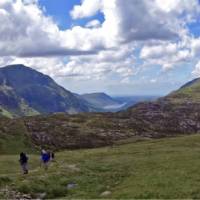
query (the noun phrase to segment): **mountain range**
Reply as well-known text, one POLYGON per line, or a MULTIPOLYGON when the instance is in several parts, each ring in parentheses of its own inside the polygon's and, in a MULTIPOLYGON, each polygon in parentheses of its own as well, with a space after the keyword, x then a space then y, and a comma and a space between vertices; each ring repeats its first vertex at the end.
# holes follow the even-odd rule
POLYGON ((55 83, 55 81, 49 77, 28 67, 21 65, 12 65, 0 69, 0 104, 3 115, 4 114, 16 116, 25 116, 50 113, 61 112, 75 113, 80 112, 86 112, 93 111, 92 107, 85 103, 85 101, 79 99, 74 95, 70 92, 55 83))
MULTIPOLYGON (((66 113, 60 113, 49 115, 42 115, 12 119, 1 117, 0 124, 0 148, 2 148, 6 145, 16 145, 13 141, 18 141, 22 147, 27 144, 37 147, 45 146, 52 149, 61 149, 90 148, 110 145, 121 142, 127 142, 136 141, 147 138, 156 138, 169 137, 185 134, 195 134, 200 133, 200 78, 186 84, 178 90, 173 92, 166 96, 150 102, 145 102, 139 103, 131 107, 126 110, 115 113, 108 112, 104 113, 100 112, 96 113, 86 113, 86 112, 73 115, 70 115, 66 113)), ((4 82, 7 88, 9 83, 4 82)))
POLYGON ((23 142, 23 144, 30 144, 36 147, 46 146, 51 149, 80 148, 89 148, 115 144, 121 141, 133 141, 146 138, 158 138, 175 136, 183 134, 195 134, 200 133, 200 79, 196 79, 182 86, 179 90, 175 91, 164 97, 148 102, 141 102, 125 110, 114 113, 108 112, 97 112, 100 105, 105 107, 116 102, 114 101, 105 94, 94 94, 80 95, 74 94, 57 85, 51 78, 24 66, 19 65, 15 66, 9 66, 0 69, 0 101, 2 116, 0 122, 0 148, 2 148, 7 144, 13 145, 15 141, 23 142), (27 117, 11 119, 4 117, 9 115, 18 116, 32 115, 27 117), (67 114, 72 113, 72 115, 67 114))
POLYGON ((56 83, 52 78, 33 69, 20 64, 18 65, 12 65, 0 68, 0 107, 1 115, 9 117, 31 116, 41 114, 47 114, 65 112, 70 114, 74 114, 84 112, 115 112, 129 107, 135 103, 135 100, 137 103, 137 96, 134 101, 113 98, 104 93, 99 93, 83 94, 81 95, 73 93, 67 90, 56 83))
POLYGON ((12 65, 0 68, 0 106, 1 114, 9 117, 24 116, 30 116, 40 114, 46 114, 62 112, 66 112, 70 114, 73 114, 81 112, 97 112, 104 111, 102 106, 111 103, 115 103, 112 99, 107 96, 107 99, 104 99, 105 94, 90 94, 94 97, 93 99, 87 95, 77 95, 67 90, 60 86, 50 77, 30 68, 23 65, 12 65))

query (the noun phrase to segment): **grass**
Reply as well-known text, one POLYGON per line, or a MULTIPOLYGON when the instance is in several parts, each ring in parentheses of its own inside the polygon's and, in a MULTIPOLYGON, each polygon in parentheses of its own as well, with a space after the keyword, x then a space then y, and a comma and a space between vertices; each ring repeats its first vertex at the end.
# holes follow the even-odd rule
POLYGON ((198 83, 196 83, 189 87, 183 88, 177 91, 176 91, 168 96, 172 101, 172 102, 177 103, 181 103, 187 101, 189 101, 200 102, 200 84, 198 83))
POLYGON ((13 115, 8 111, 4 109, 0 106, 0 114, 3 116, 7 117, 11 119, 13 118, 13 115))
POLYGON ((6 186, 11 190, 31 194, 34 198, 39 194, 45 194, 45 198, 55 198, 68 199, 73 198, 77 199, 84 198, 92 199, 97 198, 105 198, 100 196, 103 191, 111 191, 110 196, 106 196, 106 198, 127 199, 125 198, 150 199, 167 199, 183 199, 200 198, 200 178, 199 174, 200 168, 200 135, 193 135, 174 138, 151 140, 111 147, 87 150, 67 151, 56 153, 56 162, 51 163, 49 170, 45 173, 44 169, 39 167, 39 155, 34 154, 30 155, 30 174, 26 176, 21 175, 17 155, 0 155, 0 188, 5 188, 6 186), (68 190, 67 185, 70 183, 75 183, 76 187, 68 190))
POLYGON ((29 153, 35 152, 35 149, 32 143, 30 138, 28 137, 26 133, 26 129, 22 121, 18 120, 19 121, 11 121, 7 119, 3 119, 3 117, 0 121, 0 155, 9 154, 16 154, 16 152, 20 152, 25 151, 29 153))

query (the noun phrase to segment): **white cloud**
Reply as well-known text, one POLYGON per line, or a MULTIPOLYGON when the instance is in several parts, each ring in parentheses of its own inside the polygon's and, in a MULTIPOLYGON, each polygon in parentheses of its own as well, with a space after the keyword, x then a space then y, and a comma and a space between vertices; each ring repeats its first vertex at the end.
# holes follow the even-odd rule
POLYGON ((132 76, 135 72, 134 66, 135 60, 135 59, 132 55, 132 53, 133 49, 129 48, 125 45, 116 50, 109 50, 99 52, 96 56, 89 55, 87 56, 71 57, 69 58, 69 62, 65 65, 63 67, 58 73, 60 73, 56 75, 59 76, 73 77, 76 79, 84 79, 97 80, 95 79, 102 80, 107 79, 107 77, 114 76, 118 76, 119 79, 123 79, 123 78, 132 76))
POLYGON ((55 77, 72 77, 77 80, 78 79, 85 80, 94 79, 110 81, 112 79, 116 79, 122 82, 126 83, 130 82, 133 75, 137 74, 137 71, 143 61, 145 66, 160 65, 164 69, 172 69, 176 66, 194 59, 198 58, 200 54, 200 39, 193 37, 186 25, 192 21, 196 20, 199 13, 199 7, 198 0, 169 0, 167 1, 159 0, 82 0, 81 5, 75 5, 71 13, 74 20, 82 18, 89 18, 100 12, 104 18, 103 22, 94 19, 90 21, 84 26, 74 26, 70 29, 60 30, 59 27, 51 17, 45 15, 36 0, 0 0, 0 65, 15 63, 24 63, 41 71, 55 77), (138 52, 140 48, 142 49, 138 57, 138 52))
MULTIPOLYGON (((179 33, 182 28, 180 20, 170 13, 166 13, 158 6, 156 6, 155 0, 145 1, 147 0, 128 0, 124 1, 118 0, 83 0, 82 5, 76 5, 71 12, 71 15, 75 18, 79 18, 92 16, 99 11, 104 15, 105 20, 100 27, 97 20, 90 22, 84 27, 77 26, 64 30, 60 30, 58 26, 53 20, 52 18, 45 16, 42 10, 38 5, 37 0, 2 0, 0 6, 0 21, 1 25, 0 30, 0 56, 19 56, 23 57, 69 55, 93 54, 98 51, 116 47, 125 42, 126 43, 135 42, 139 40, 172 40, 178 37, 179 33)), ((186 11, 182 8, 182 12, 186 11)))
POLYGON ((150 83, 154 83, 153 84, 157 82, 157 79, 152 79, 151 78, 150 83))
POLYGON ((141 58, 144 59, 153 59, 160 58, 164 56, 170 56, 174 55, 177 51, 177 44, 175 43, 168 43, 170 44, 165 45, 167 44, 161 45, 162 44, 155 46, 144 46, 141 51, 141 58))
POLYGON ((169 0, 165 1, 161 0, 156 0, 156 2, 157 6, 163 10, 163 11, 168 13, 170 12, 176 14, 182 14, 184 11, 185 13, 183 14, 188 15, 193 16, 197 14, 198 14, 199 10, 199 5, 197 0, 189 0, 191 1, 185 0, 169 0))
POLYGON ((192 75, 196 77, 200 77, 200 60, 196 65, 193 71, 192 70, 192 75))
POLYGON ((86 24, 87 29, 88 28, 97 28, 101 26, 101 24, 99 20, 93 20, 89 22, 86 24))
POLYGON ((83 0, 82 4, 80 5, 78 5, 74 6, 73 10, 71 12, 71 16, 75 19, 81 18, 88 17, 95 15, 99 10, 100 9, 102 4, 102 0, 83 0))
POLYGON ((173 69, 174 68, 179 65, 190 62, 193 58, 191 51, 191 44, 189 49, 188 47, 188 43, 185 43, 185 41, 181 41, 178 43, 160 42, 156 44, 147 45, 143 47, 140 53, 140 58, 144 61, 145 65, 159 65, 165 70, 173 69))
POLYGON ((199 56, 200 54, 200 38, 196 38, 198 39, 192 39, 191 43, 192 53, 193 56, 199 56))

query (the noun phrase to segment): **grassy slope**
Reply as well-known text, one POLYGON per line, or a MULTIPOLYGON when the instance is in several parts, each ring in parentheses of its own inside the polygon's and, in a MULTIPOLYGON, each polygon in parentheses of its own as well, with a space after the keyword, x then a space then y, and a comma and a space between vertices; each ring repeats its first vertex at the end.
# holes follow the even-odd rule
POLYGON ((197 82, 193 84, 188 87, 185 87, 178 90, 170 94, 168 97, 170 99, 174 102, 181 103, 187 101, 193 101, 197 103, 199 103, 200 101, 200 81, 197 82))
POLYGON ((16 154, 16 152, 26 151, 27 152, 35 152, 35 149, 32 143, 26 134, 26 129, 22 121, 21 120, 15 121, 10 121, 10 120, 5 118, 1 118, 0 121, 0 155, 5 154, 16 154))
POLYGON ((99 198, 101 193, 108 190, 113 193, 106 198, 200 198, 200 178, 198 174, 200 167, 200 135, 188 136, 158 140, 152 140, 125 145, 115 147, 111 147, 89 150, 68 151, 57 153, 57 163, 53 163, 46 174, 39 166, 39 157, 36 155, 30 155, 30 165, 31 171, 29 175, 24 177, 19 174, 18 161, 18 156, 12 155, 0 155, 0 187, 3 188, 8 185, 14 189, 26 193, 31 193, 33 196, 37 193, 47 192, 46 198, 64 197, 67 198, 99 198), (72 190, 67 190, 66 185, 71 182, 75 182, 79 185, 72 190))

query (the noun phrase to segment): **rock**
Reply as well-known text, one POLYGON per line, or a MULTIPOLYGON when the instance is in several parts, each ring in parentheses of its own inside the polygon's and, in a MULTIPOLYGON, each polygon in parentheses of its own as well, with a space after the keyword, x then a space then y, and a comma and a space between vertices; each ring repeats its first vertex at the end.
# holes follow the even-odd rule
POLYGON ((67 188, 68 190, 73 189, 78 186, 77 185, 76 183, 69 183, 67 186, 67 188))
POLYGON ((36 194, 36 198, 40 199, 44 199, 46 197, 47 193, 43 192, 45 193, 38 193, 36 194))
POLYGON ((22 197, 22 199, 32 199, 30 195, 28 194, 23 194, 22 197))
POLYGON ((102 195, 99 196, 103 197, 106 197, 111 195, 111 191, 106 191, 100 194, 102 195))
POLYGON ((79 172, 81 170, 74 164, 70 165, 67 165, 68 168, 73 171, 79 172))

